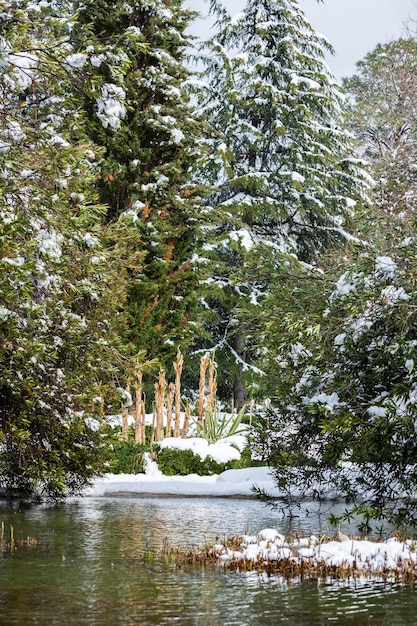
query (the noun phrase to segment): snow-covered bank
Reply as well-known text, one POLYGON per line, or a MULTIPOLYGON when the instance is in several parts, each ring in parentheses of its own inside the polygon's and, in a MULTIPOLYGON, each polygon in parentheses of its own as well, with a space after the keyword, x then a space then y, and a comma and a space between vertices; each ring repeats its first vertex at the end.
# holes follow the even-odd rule
MULTIPOLYGON (((217 497, 233 496, 240 497, 255 497, 254 486, 267 491, 276 498, 283 494, 275 487, 273 478, 268 467, 257 467, 235 470, 226 470, 221 475, 201 476, 194 474, 183 476, 167 476, 162 473, 155 462, 150 459, 149 454, 145 454, 145 473, 131 475, 123 474, 107 474, 103 477, 96 479, 92 487, 84 492, 86 496, 102 496, 129 493, 139 495, 163 495, 217 497)), ((218 440, 213 444, 209 444, 205 439, 197 437, 179 438, 167 438, 157 444, 162 448, 174 448, 184 450, 190 450, 204 460, 208 456, 219 463, 226 463, 233 460, 238 460, 247 442, 245 435, 235 435, 218 440)))
POLYGON ((151 462, 146 474, 127 475, 123 474, 108 474, 101 478, 97 479, 91 488, 84 493, 88 496, 102 496, 129 493, 139 495, 166 495, 212 497, 234 496, 239 497, 254 497, 253 485, 266 490, 276 497, 281 495, 275 485, 268 467, 260 467, 236 470, 228 470, 219 475, 207 476, 190 475, 186 476, 165 476, 160 472, 155 464, 151 462))
MULTIPOLYGON (((155 462, 147 460, 146 474, 107 474, 101 478, 97 478, 92 486, 83 493, 87 496, 101 496, 121 494, 152 495, 164 495, 212 497, 224 497, 228 496, 245 497, 257 497, 253 489, 255 487, 265 491, 273 497, 278 498, 289 495, 278 488, 268 467, 254 467, 242 469, 229 469, 219 475, 201 476, 194 474, 183 476, 167 476, 162 473, 155 462)), ((339 496, 334 489, 330 489, 321 496, 321 500, 333 500, 339 496)), ((311 497, 313 498, 314 488, 312 488, 311 497)))

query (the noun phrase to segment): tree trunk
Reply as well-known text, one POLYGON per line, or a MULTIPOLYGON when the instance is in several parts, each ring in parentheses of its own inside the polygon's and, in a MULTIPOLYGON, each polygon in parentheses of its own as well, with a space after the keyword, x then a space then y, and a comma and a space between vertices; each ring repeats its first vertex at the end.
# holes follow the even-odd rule
MULTIPOLYGON (((243 378, 243 371, 241 363, 237 361, 234 376, 233 387, 234 405, 238 412, 242 409, 246 402, 246 390, 243 378)), ((244 334, 238 329, 233 339, 233 348, 240 358, 245 362, 246 354, 246 343, 244 334)))

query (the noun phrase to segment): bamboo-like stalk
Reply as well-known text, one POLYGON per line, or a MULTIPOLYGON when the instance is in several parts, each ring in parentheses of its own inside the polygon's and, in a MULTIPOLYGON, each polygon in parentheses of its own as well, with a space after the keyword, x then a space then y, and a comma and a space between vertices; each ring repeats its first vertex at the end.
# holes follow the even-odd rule
POLYGON ((142 407, 143 400, 142 399, 142 383, 143 375, 141 371, 137 369, 136 374, 135 394, 136 400, 134 416, 135 424, 135 443, 140 444, 144 444, 142 422, 142 418, 143 414, 142 407))
POLYGON ((207 403, 207 412, 211 415, 213 415, 215 407, 215 401, 217 388, 216 373, 216 366, 214 356, 210 359, 209 366, 208 380, 207 403))
POLYGON ((200 360, 200 369, 199 386, 198 409, 198 423, 202 426, 204 414, 205 398, 206 374, 207 368, 209 364, 210 360, 209 355, 204 355, 200 360))
POLYGON ((181 406, 181 377, 183 366, 183 357, 179 349, 176 358, 176 362, 174 362, 174 368, 176 376, 175 379, 175 419, 174 436, 179 438, 180 434, 181 406))
POLYGON ((182 434, 182 438, 186 438, 187 437, 190 419, 190 413, 191 413, 189 404, 187 405, 185 409, 184 421, 183 425, 182 434))
POLYGON ((145 399, 143 396, 142 400, 141 409, 142 413, 141 418, 141 425, 142 431, 141 435, 142 443, 145 444, 146 442, 146 416, 145 403, 145 399))
POLYGON ((249 404, 249 426, 252 426, 253 414, 254 400, 252 397, 249 404))
POLYGON ((165 398, 166 384, 165 373, 162 367, 159 372, 159 376, 158 381, 155 385, 155 401, 156 423, 155 437, 157 441, 161 441, 164 437, 164 402, 165 398))
MULTIPOLYGON (((153 407, 152 427, 151 432, 150 447, 152 447, 154 443, 155 439, 156 427, 156 410, 155 403, 153 407)), ((156 384, 155 382, 155 386, 156 388, 156 384)))
POLYGON ((175 394, 175 386, 172 382, 168 385, 167 406, 167 414, 166 433, 166 437, 172 437, 172 412, 175 394))

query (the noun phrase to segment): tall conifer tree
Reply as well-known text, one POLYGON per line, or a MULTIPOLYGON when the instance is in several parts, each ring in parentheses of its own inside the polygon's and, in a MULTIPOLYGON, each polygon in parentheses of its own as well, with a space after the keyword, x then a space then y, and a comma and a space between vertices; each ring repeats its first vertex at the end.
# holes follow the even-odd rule
MULTIPOLYGON (((205 72, 208 82, 200 93, 201 113, 212 127, 207 157, 201 162, 200 178, 216 187, 208 200, 214 216, 210 244, 205 246, 205 254, 212 261, 213 275, 206 288, 207 326, 218 351, 231 356, 223 368, 229 377, 235 362, 235 398, 239 406, 244 398, 242 371, 250 358, 245 336, 249 331, 244 327, 239 309, 246 309, 248 304, 260 304, 284 258, 295 257, 304 262, 312 263, 324 248, 343 238, 343 226, 355 204, 362 175, 351 139, 344 127, 343 96, 323 59, 330 45, 311 28, 296 0, 248 0, 244 11, 232 20, 216 1, 219 29, 214 38, 206 43, 205 72)), ((252 347, 259 348, 253 335, 252 347)))
POLYGON ((185 50, 189 42, 184 33, 192 15, 183 9, 181 1, 149 0, 80 0, 78 4, 81 27, 73 34, 81 50, 85 50, 90 60, 90 93, 86 103, 89 120, 89 134, 95 142, 105 148, 99 187, 100 198, 109 205, 107 220, 123 223, 126 231, 135 229, 143 255, 143 265, 139 273, 132 270, 129 282, 128 312, 130 321, 129 337, 139 349, 146 349, 149 355, 170 363, 179 345, 184 345, 192 334, 193 324, 191 317, 197 278, 193 257, 198 232, 196 207, 189 181, 189 169, 196 157, 196 142, 199 131, 184 91, 184 84, 188 76, 184 60, 185 50))

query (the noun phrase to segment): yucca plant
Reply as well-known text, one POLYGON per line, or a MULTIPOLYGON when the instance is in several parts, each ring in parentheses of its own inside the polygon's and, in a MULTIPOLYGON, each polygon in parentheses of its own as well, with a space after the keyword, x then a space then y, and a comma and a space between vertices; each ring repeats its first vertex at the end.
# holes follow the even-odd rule
POLYGON ((245 412, 245 406, 236 414, 221 413, 220 409, 215 406, 213 411, 206 411, 205 418, 202 423, 196 422, 195 426, 196 430, 196 435, 199 437, 205 438, 209 444, 215 443, 219 440, 233 435, 246 433, 246 426, 242 423, 245 412))

